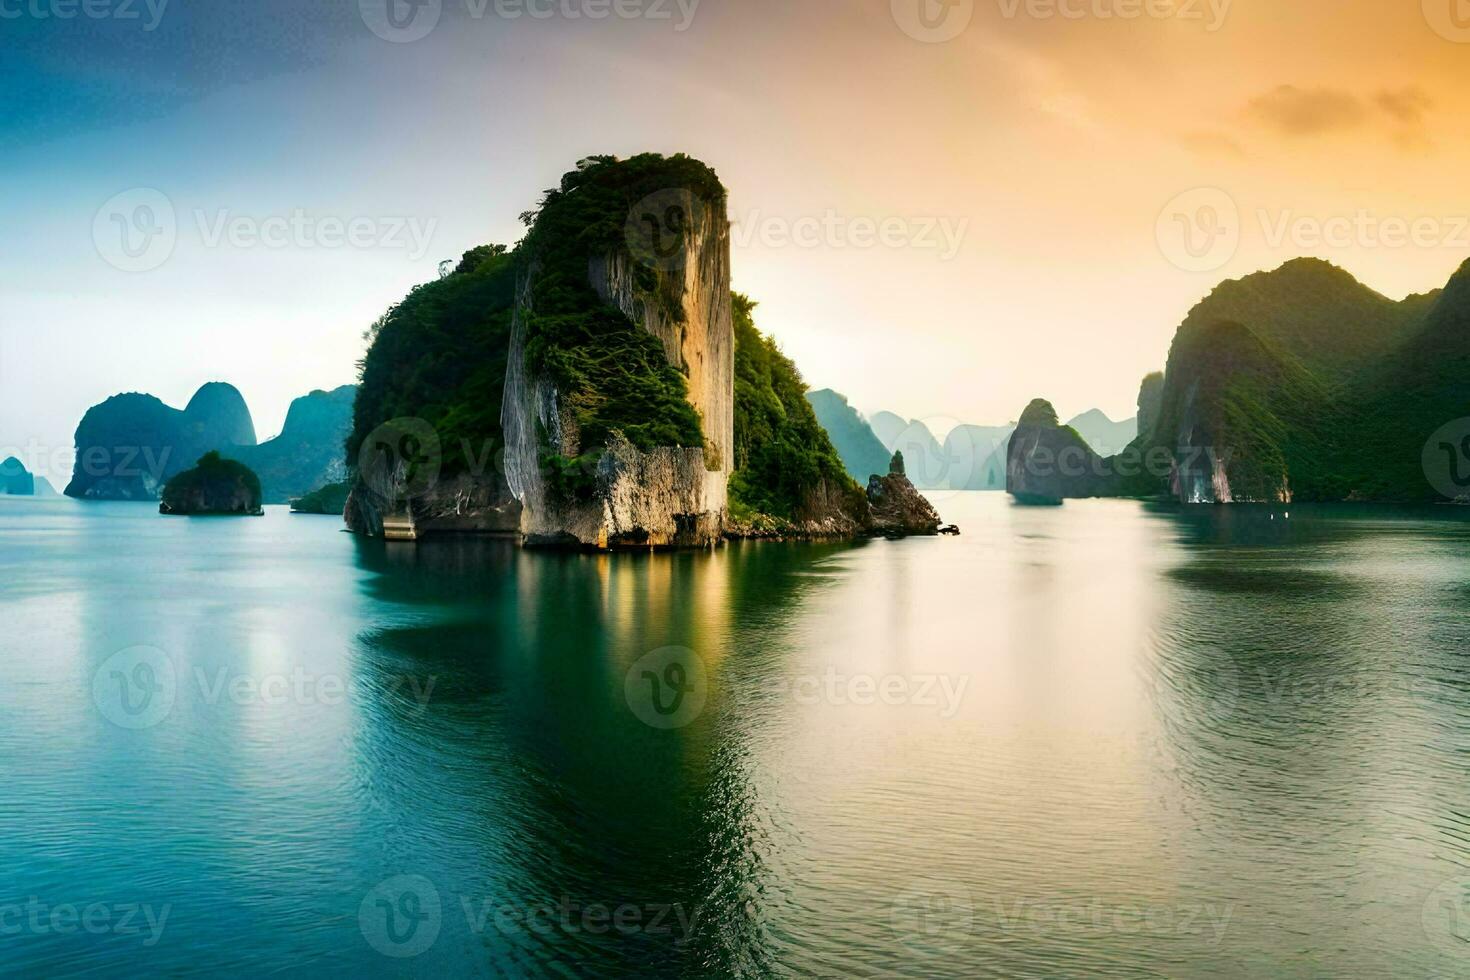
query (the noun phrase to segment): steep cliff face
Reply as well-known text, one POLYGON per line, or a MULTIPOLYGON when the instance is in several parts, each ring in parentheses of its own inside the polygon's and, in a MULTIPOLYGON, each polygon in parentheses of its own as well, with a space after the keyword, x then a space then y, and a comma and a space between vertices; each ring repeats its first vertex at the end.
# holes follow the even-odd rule
POLYGON ((872 528, 874 512, 815 417, 798 369, 753 325, 751 300, 730 293, 729 231, 724 189, 711 169, 687 157, 644 155, 625 160, 597 156, 583 161, 525 217, 531 229, 515 250, 491 245, 472 250, 452 273, 417 288, 373 326, 347 445, 353 485, 345 507, 349 527, 366 534, 405 538, 435 531, 514 531, 525 544, 599 549, 701 546, 739 536, 856 536, 872 528))
POLYGON ((501 245, 484 245, 468 251, 450 274, 417 287, 373 324, 352 411, 352 430, 346 445, 350 490, 343 517, 355 533, 381 537, 385 517, 412 518, 421 532, 519 534, 520 509, 505 482, 501 411, 519 266, 515 255, 501 245))
POLYGON ((1137 399, 1137 436, 1146 441, 1151 440, 1161 411, 1164 382, 1164 374, 1160 372, 1152 372, 1142 380, 1137 399))
POLYGON ((318 390, 292 401, 280 435, 261 444, 238 448, 231 454, 249 466, 261 479, 265 503, 280 504, 328 484, 345 480, 347 471, 343 442, 350 430, 356 387, 348 385, 330 391, 318 390))
POLYGON ((200 448, 184 422, 184 414, 148 394, 129 393, 116 395, 89 409, 79 424, 75 436, 76 457, 71 480, 64 491, 67 496, 86 499, 117 500, 156 500, 165 481, 198 457, 200 448))
POLYGON ((1322 456, 1326 450, 1309 442, 1311 426, 1329 394, 1295 361, 1281 355, 1253 331, 1237 322, 1223 322, 1182 326, 1172 348, 1162 398, 1161 414, 1153 435, 1154 442, 1172 453, 1167 488, 1182 503, 1289 502, 1294 496, 1294 462, 1322 456))
POLYGON ((521 531, 527 544, 558 544, 597 548, 709 545, 721 539, 728 505, 727 484, 734 465, 734 341, 731 321, 729 231, 722 189, 703 165, 637 157, 626 164, 600 159, 582 167, 543 207, 527 243, 529 254, 513 317, 501 414, 505 440, 505 476, 511 493, 521 505, 521 531), (643 252, 627 230, 646 216, 661 235, 656 253, 643 252), (644 354, 633 333, 652 338, 664 365, 629 371, 644 354), (613 317, 576 298, 578 288, 589 288, 596 301, 616 312, 613 317), (600 237, 587 231, 612 218, 624 234, 600 237), (683 396, 684 411, 659 400, 671 389, 683 396), (634 427, 636 402, 651 395, 654 401, 634 427), (578 258, 584 283, 575 283, 578 258), (615 364, 597 355, 612 350, 615 364))
POLYGON ((1083 438, 1069 426, 1061 426, 1052 404, 1042 399, 1035 399, 1023 412, 1007 449, 1006 490, 1020 501, 1030 503, 1054 503, 1066 498, 1108 496, 1118 492, 1118 486, 1106 461, 1091 449, 1083 438))

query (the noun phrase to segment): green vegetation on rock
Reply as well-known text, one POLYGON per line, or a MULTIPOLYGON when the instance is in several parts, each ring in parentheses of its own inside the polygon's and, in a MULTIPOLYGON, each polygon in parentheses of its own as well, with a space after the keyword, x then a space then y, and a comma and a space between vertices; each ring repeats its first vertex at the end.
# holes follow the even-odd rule
POLYGON ((178 473, 167 482, 162 493, 160 513, 175 515, 206 515, 257 516, 262 513, 260 479, 245 465, 237 461, 223 458, 218 451, 210 451, 200 458, 195 468, 178 473))
POLYGON ((364 438, 381 423, 400 417, 422 418, 437 430, 446 472, 465 468, 469 454, 488 460, 502 446, 501 407, 517 277, 517 259, 504 246, 488 245, 469 250, 449 276, 415 287, 405 298, 385 313, 368 332, 369 350, 360 365, 361 378, 353 412, 353 429, 346 443, 347 459, 354 463, 364 438))
MULTIPOLYGON (((639 448, 704 445, 699 417, 686 399, 686 378, 667 362, 661 343, 596 293, 589 281, 589 263, 626 248, 625 227, 631 207, 648 195, 677 186, 698 194, 713 207, 724 208, 724 190, 711 169, 685 156, 646 154, 622 161, 606 156, 588 158, 546 193, 539 208, 522 216, 530 231, 515 248, 492 244, 470 250, 448 276, 417 287, 372 326, 347 451, 354 461, 362 442, 377 425, 397 417, 418 417, 432 424, 440 437, 444 471, 451 474, 495 458, 503 445, 501 412, 512 323, 519 302, 527 328, 526 366, 555 382, 585 454, 577 460, 547 459, 553 478, 565 471, 568 493, 575 492, 578 475, 590 472, 607 440, 617 431, 639 448)), ((632 263, 651 293, 660 289, 658 271, 632 263)))
POLYGON ((290 502, 290 510, 295 513, 342 516, 351 486, 345 481, 326 485, 290 502))
MULTIPOLYGON (((705 443, 698 416, 686 398, 686 377, 668 363, 661 342, 597 295, 589 280, 589 263, 629 250, 627 228, 630 211, 645 198, 677 189, 688 191, 706 206, 724 210, 726 193, 712 169, 689 157, 645 154, 621 161, 609 156, 590 157, 564 176, 558 188, 547 191, 538 211, 525 215, 532 228, 519 248, 533 268, 527 303, 527 363, 533 372, 551 377, 573 417, 583 451, 596 451, 616 431, 643 451, 660 446, 700 447, 705 443)), ((679 306, 668 297, 669 282, 657 263, 630 262, 643 291, 666 300, 665 308, 673 312, 679 306)))
POLYGON ((781 352, 774 341, 757 330, 752 316, 756 304, 742 294, 733 295, 735 346, 735 471, 730 480, 731 513, 737 521, 750 521, 758 514, 793 522, 807 517, 817 498, 837 498, 852 515, 866 512, 862 489, 852 480, 807 399, 807 388, 795 364, 781 352))

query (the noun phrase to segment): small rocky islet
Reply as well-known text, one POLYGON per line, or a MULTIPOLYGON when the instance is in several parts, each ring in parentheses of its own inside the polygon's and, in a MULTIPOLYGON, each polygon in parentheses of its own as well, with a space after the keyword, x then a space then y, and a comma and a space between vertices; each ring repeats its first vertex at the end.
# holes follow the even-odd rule
POLYGON ((241 462, 222 457, 218 451, 210 451, 200 458, 194 468, 180 472, 170 479, 163 489, 159 511, 163 515, 186 516, 263 516, 261 484, 257 475, 241 462))

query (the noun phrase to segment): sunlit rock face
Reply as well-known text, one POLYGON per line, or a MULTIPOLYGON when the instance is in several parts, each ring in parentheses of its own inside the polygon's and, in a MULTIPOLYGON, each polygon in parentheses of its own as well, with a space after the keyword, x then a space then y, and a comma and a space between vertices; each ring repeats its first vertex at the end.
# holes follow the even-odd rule
POLYGON ((551 379, 532 373, 526 363, 527 325, 520 313, 530 303, 529 272, 513 327, 502 413, 506 444, 506 479, 521 508, 521 531, 526 544, 555 544, 596 548, 698 546, 715 543, 722 536, 727 510, 727 485, 734 459, 734 340, 731 316, 729 225, 723 207, 690 203, 685 212, 695 217, 682 239, 682 253, 660 261, 661 291, 659 296, 639 285, 637 259, 621 250, 588 261, 588 279, 599 296, 660 341, 668 363, 686 376, 688 400, 700 417, 706 448, 661 447, 644 451, 619 438, 611 440, 592 472, 582 475, 591 487, 573 498, 548 486, 545 451, 573 460, 595 447, 584 446, 563 395, 551 379))

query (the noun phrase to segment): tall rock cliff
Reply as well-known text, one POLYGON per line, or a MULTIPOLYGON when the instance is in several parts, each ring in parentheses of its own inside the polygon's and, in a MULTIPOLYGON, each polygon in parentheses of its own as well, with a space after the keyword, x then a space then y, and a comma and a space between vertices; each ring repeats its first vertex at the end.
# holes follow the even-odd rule
POLYGON ((1161 410, 1164 381, 1164 374, 1160 372, 1151 372, 1142 380, 1137 398, 1137 436, 1147 440, 1151 438, 1161 410))
POLYGON ((527 544, 570 544, 599 548, 714 544, 723 534, 734 446, 734 342, 731 320, 729 234, 723 189, 709 169, 684 158, 639 157, 625 163, 602 158, 585 162, 544 204, 524 247, 529 252, 513 319, 502 408, 507 484, 521 506, 521 531, 527 544), (652 338, 666 370, 647 364, 647 350, 632 334, 652 338), (681 411, 667 402, 668 391, 677 391, 690 411, 681 411), (588 303, 576 294, 588 288, 597 303, 588 303), (611 223, 620 234, 597 233, 611 223))
POLYGON ((807 388, 795 366, 753 323, 754 302, 730 292, 729 230, 723 187, 712 170, 689 157, 646 154, 626 160, 596 156, 580 162, 524 219, 531 229, 515 249, 492 245, 471 250, 451 273, 416 288, 372 327, 346 449, 353 472, 344 515, 353 531, 399 539, 441 532, 513 532, 524 544, 603 549, 709 545, 727 536, 857 536, 874 528, 874 513, 861 488, 847 473, 806 398, 807 388))
POLYGON ((343 444, 350 430, 356 387, 347 384, 331 391, 317 390, 296 399, 291 403, 280 435, 257 445, 244 446, 229 454, 251 468, 260 478, 265 504, 282 504, 326 485, 344 480, 347 472, 343 444))
POLYGON ((1060 424, 1054 408, 1045 399, 1034 399, 1024 411, 1008 444, 1006 470, 1006 490, 1023 503, 1057 503, 1064 498, 1106 496, 1114 494, 1118 488, 1106 461, 1091 449, 1075 429, 1060 424))

